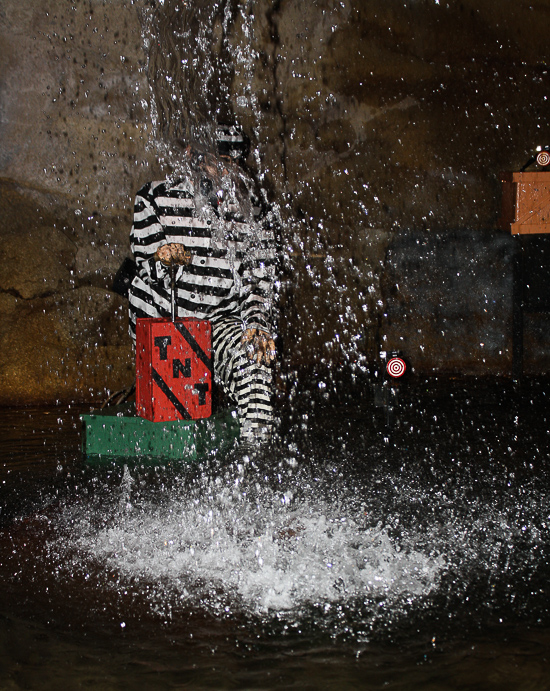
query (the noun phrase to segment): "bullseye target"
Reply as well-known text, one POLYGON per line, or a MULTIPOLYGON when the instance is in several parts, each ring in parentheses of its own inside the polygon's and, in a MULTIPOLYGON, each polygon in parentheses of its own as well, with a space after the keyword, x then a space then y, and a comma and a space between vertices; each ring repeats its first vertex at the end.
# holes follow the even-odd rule
POLYGON ((542 151, 540 152, 539 152, 536 159, 538 164, 542 166, 546 166, 550 164, 550 152, 546 151, 542 151))
POLYGON ((386 368, 387 372, 391 377, 396 378, 402 377, 406 370, 406 365, 405 361, 401 358, 397 357, 392 357, 387 363, 386 368))

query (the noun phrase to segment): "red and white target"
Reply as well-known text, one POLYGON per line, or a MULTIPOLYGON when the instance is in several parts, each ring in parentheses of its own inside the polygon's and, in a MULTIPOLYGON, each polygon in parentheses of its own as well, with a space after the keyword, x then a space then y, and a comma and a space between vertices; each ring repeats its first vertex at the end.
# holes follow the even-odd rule
POLYGON ((399 378, 405 373, 406 369, 406 365, 405 361, 401 358, 397 357, 393 357, 387 362, 386 369, 389 375, 394 378, 399 378))
POLYGON ((550 164, 550 152, 546 151, 542 151, 540 152, 539 152, 536 159, 538 164, 542 166, 546 166, 550 164))

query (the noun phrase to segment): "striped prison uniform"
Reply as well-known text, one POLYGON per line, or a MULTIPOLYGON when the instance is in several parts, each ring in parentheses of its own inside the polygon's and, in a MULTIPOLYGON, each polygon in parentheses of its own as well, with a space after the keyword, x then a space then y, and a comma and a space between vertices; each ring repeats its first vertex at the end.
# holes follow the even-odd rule
POLYGON ((215 378, 236 403, 241 427, 241 437, 250 441, 269 436, 273 421, 271 396, 272 388, 272 373, 269 367, 249 359, 241 340, 245 329, 256 328, 272 333, 271 320, 275 263, 274 234, 268 223, 261 223, 259 214, 249 222, 236 213, 236 206, 216 209, 217 197, 210 195, 210 202, 196 209, 194 181, 186 178, 177 182, 151 182, 142 187, 136 195, 131 243, 137 266, 137 273, 129 291, 130 332, 135 342, 136 317, 171 317, 171 299, 169 270, 153 258, 156 249, 167 243, 182 243, 191 254, 190 264, 176 267, 176 304, 178 317, 191 317, 211 320, 215 378))

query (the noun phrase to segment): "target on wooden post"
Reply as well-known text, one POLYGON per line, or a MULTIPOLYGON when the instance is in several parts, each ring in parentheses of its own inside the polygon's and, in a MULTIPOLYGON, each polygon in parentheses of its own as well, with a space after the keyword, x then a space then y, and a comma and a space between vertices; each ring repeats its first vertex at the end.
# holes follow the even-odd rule
POLYGON ((386 366, 386 370, 389 376, 393 378, 399 378, 405 374, 406 368, 406 363, 402 358, 398 357, 391 357, 388 361, 386 366))

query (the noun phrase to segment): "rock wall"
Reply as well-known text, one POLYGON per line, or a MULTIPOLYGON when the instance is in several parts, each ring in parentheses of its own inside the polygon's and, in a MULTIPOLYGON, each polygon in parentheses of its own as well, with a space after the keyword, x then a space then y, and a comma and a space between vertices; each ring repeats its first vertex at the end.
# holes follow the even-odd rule
POLYGON ((3 259, 0 269, 0 404, 104 398, 106 393, 129 384, 133 377, 133 356, 127 333, 127 311, 123 299, 110 291, 114 274, 127 252, 133 190, 140 170, 148 167, 146 117, 136 115, 142 96, 148 89, 141 67, 145 60, 140 18, 132 2, 18 2, 6 1, 0 14, 1 49, 0 98, 2 105, 0 157, 0 207, 3 221, 0 231, 0 249, 3 259))
MULTIPOLYGON (((208 118, 236 118, 250 134, 253 145, 249 163, 282 211, 281 339, 284 369, 372 360, 378 339, 405 351, 418 372, 511 373, 511 238, 497 228, 500 199, 499 171, 520 169, 537 145, 549 145, 547 2, 468 0, 454 3, 432 0, 319 1, 197 2, 129 0, 43 1, 5 0, 0 11, 0 249, 0 404, 100 398, 133 380, 133 352, 127 332, 126 302, 111 290, 114 275, 127 253, 133 194, 143 182, 165 174, 170 165, 169 136, 198 131, 208 118), (454 280, 466 268, 468 280, 454 280)), ((535 348, 528 362, 533 373, 547 370, 545 317, 530 332, 535 348)))

